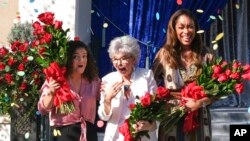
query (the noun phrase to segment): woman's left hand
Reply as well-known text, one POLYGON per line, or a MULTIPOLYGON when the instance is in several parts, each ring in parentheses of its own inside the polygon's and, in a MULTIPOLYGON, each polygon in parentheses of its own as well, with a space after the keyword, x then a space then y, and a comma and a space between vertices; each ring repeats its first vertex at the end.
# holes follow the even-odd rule
POLYGON ((141 120, 137 122, 135 126, 135 131, 137 132, 144 131, 148 130, 148 131, 152 130, 153 126, 154 126, 154 122, 150 122, 145 120, 141 120))
POLYGON ((191 98, 182 97, 182 99, 186 101, 185 106, 191 111, 195 111, 202 107, 202 102, 201 104, 200 100, 196 100, 191 98))

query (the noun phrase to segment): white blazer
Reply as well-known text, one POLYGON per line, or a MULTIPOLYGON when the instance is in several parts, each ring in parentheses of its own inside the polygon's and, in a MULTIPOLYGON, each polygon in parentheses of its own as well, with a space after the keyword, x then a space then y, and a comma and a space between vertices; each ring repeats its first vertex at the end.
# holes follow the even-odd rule
MULTIPOLYGON (((125 119, 128 118, 130 111, 128 105, 136 102, 136 96, 140 96, 138 97, 144 96, 146 92, 148 92, 153 93, 156 89, 157 87, 152 71, 148 69, 138 68, 132 73, 131 79, 132 83, 131 83, 130 87, 132 95, 130 96, 129 101, 126 100, 124 94, 124 90, 122 90, 112 99, 111 104, 111 109, 109 115, 105 114, 104 107, 104 102, 105 92, 101 93, 100 105, 98 108, 98 114, 100 118, 101 119, 107 121, 107 125, 105 131, 104 141, 124 141, 124 139, 123 135, 119 133, 118 128, 123 124, 125 119)), ((113 85, 114 83, 123 81, 121 75, 117 72, 111 72, 102 78, 102 82, 106 82, 105 86, 106 88, 113 85)), ((151 132, 149 132, 150 138, 144 137, 143 136, 142 141, 157 141, 157 130, 151 132)))

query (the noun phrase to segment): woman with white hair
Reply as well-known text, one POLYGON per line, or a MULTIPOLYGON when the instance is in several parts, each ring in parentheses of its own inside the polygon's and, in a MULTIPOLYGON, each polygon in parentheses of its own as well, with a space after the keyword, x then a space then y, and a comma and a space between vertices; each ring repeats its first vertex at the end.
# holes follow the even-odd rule
MULTIPOLYGON (((135 103, 136 97, 144 96, 146 92, 152 93, 156 90, 157 86, 153 76, 152 70, 141 68, 136 67, 138 62, 140 58, 140 47, 137 40, 127 35, 127 36, 118 37, 112 40, 108 50, 109 56, 111 60, 116 71, 108 74, 102 78, 102 82, 101 95, 100 105, 98 109, 98 114, 101 119, 107 121, 107 124, 105 132, 104 141, 124 141, 124 137, 119 131, 119 127, 121 127, 125 120, 129 117, 130 113, 129 105, 135 103)), ((150 139, 146 137, 142 137, 140 141, 156 141, 156 130, 157 126, 155 121, 137 121, 136 132, 147 130, 149 131, 150 139)))

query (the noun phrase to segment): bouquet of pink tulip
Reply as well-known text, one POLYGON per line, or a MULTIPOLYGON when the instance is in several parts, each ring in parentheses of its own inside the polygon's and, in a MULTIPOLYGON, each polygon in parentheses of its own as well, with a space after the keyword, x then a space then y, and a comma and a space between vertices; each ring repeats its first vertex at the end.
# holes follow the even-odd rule
MULTIPOLYGON (((217 100, 221 98, 224 98, 231 94, 235 93, 240 94, 243 92, 244 88, 243 81, 246 80, 250 80, 250 64, 242 65, 239 61, 235 60, 231 63, 224 61, 220 58, 218 58, 213 62, 208 62, 202 66, 202 71, 197 80, 186 85, 181 91, 181 96, 184 97, 191 98, 197 100, 202 98, 207 97, 217 100)), ((198 111, 188 111, 184 109, 185 101, 181 100, 180 105, 174 105, 173 109, 171 113, 165 117, 161 125, 167 132, 178 122, 172 122, 172 119, 179 119, 185 115, 184 124, 184 132, 189 132, 197 128, 199 123, 195 120, 197 115, 198 115, 198 111)))

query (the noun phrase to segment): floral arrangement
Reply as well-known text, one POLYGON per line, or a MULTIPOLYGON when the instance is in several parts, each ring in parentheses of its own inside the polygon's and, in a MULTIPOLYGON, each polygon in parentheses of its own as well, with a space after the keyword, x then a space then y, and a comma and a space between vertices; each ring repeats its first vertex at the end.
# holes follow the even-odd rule
POLYGON ((170 96, 170 92, 169 90, 164 88, 165 87, 158 87, 157 92, 153 94, 148 93, 148 91, 143 97, 139 98, 139 97, 136 98, 140 100, 134 104, 131 104, 129 107, 131 110, 130 116, 119 129, 119 132, 124 135, 125 141, 134 141, 138 140, 142 137, 145 136, 149 138, 148 131, 145 131, 135 132, 135 127, 137 122, 140 120, 154 121, 156 120, 160 121, 167 113, 166 109, 165 111, 166 106, 166 102, 169 98, 170 96))
POLYGON ((14 25, 9 36, 9 40, 11 45, 10 48, 0 47, 0 106, 0 114, 7 114, 11 112, 11 108, 22 108, 27 107, 31 108, 30 105, 38 100, 39 96, 39 92, 38 91, 41 85, 41 80, 44 78, 41 74, 41 67, 34 61, 35 55, 32 51, 31 44, 30 46, 30 41, 33 37, 31 36, 27 37, 22 34, 31 33, 32 31, 32 25, 27 23, 23 24, 18 23, 14 25), (22 29, 26 26, 26 33, 22 29))
MULTIPOLYGON (((213 98, 211 99, 217 100, 221 98, 224 98, 231 94, 235 93, 240 94, 244 91, 244 80, 250 80, 250 64, 242 65, 239 61, 235 60, 231 63, 222 60, 222 58, 218 58, 213 62, 208 62, 203 65, 202 71, 197 80, 186 85, 181 91, 182 97, 192 98, 196 100, 206 97, 213 98)), ((165 117, 162 123, 162 125, 166 130, 167 133, 169 131, 169 127, 173 127, 175 123, 173 124, 171 119, 176 118, 180 119, 182 116, 186 115, 184 121, 184 132, 189 132, 193 130, 199 126, 199 123, 195 120, 198 114, 198 111, 187 111, 184 107, 186 101, 182 100, 179 106, 175 107, 175 111, 171 114, 165 117)))
POLYGON ((49 81, 50 76, 62 86, 55 91, 54 105, 59 113, 65 114, 69 113, 74 110, 73 100, 75 98, 71 92, 68 84, 65 77, 66 68, 63 66, 65 62, 66 57, 67 43, 68 39, 67 37, 67 33, 70 29, 64 30, 62 28, 62 21, 55 20, 54 13, 50 12, 45 12, 38 15, 38 20, 33 23, 34 33, 35 38, 32 43, 33 48, 35 49, 38 56, 36 60, 41 66, 46 77, 46 80, 49 81))

